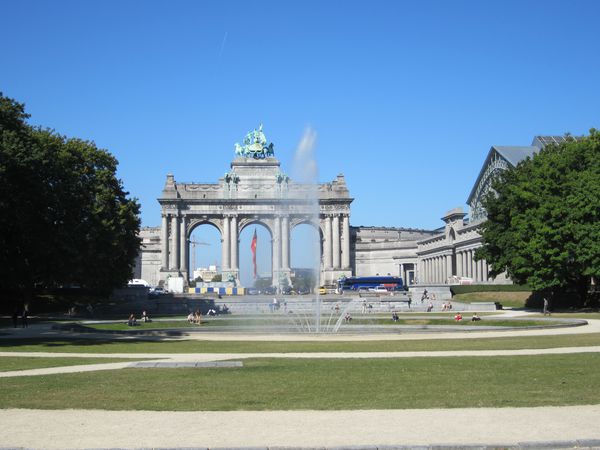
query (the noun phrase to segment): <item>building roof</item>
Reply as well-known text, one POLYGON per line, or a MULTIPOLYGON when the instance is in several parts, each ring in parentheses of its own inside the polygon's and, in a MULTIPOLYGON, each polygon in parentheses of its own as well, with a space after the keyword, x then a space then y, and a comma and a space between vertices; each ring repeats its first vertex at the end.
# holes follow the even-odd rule
MULTIPOLYGON (((490 161, 495 151, 513 167, 515 167, 522 161, 529 157, 530 159, 536 153, 548 145, 560 144, 570 138, 560 136, 534 136, 531 146, 503 146, 493 145, 490 149, 477 178, 474 184, 467 200, 467 204, 470 204, 471 200, 490 161)), ((571 138, 577 140, 577 138, 571 138)))
MULTIPOLYGON (((535 146, 493 146, 492 149, 495 149, 511 166, 516 167, 518 163, 533 155, 541 149, 535 146)), ((486 163, 488 162, 486 159, 486 163)))

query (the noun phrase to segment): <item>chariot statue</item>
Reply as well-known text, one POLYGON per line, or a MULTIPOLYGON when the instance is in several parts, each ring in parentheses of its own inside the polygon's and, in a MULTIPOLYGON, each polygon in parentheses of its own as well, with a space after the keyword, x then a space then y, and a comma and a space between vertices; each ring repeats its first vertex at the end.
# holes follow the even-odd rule
POLYGON ((242 157, 258 159, 263 159, 274 156, 274 146, 272 142, 267 145, 267 140, 263 132, 263 125, 260 124, 259 128, 247 133, 243 141, 243 146, 236 142, 234 146, 236 157, 242 157))

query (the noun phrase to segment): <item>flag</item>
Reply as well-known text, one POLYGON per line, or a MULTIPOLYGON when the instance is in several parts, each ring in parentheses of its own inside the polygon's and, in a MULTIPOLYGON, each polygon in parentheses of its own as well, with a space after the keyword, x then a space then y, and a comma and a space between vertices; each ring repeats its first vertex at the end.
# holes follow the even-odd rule
POLYGON ((258 278, 257 277, 256 255, 257 241, 257 235, 256 230, 255 228, 253 237, 251 243, 252 258, 253 264, 253 269, 254 279, 258 278))

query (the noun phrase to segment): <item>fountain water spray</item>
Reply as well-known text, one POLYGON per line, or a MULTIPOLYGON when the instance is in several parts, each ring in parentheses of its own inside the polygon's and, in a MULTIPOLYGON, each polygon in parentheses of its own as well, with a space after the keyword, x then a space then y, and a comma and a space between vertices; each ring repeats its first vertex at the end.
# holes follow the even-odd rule
POLYGON ((321 262, 320 257, 320 244, 319 221, 320 212, 319 199, 318 168, 315 158, 314 153, 316 146, 317 134, 315 130, 308 126, 304 132, 296 149, 294 155, 292 169, 293 178, 299 183, 303 184, 303 190, 305 203, 309 220, 317 229, 317 239, 307 243, 306 248, 310 253, 311 267, 315 276, 316 285, 312 287, 316 295, 314 309, 314 329, 308 326, 310 332, 321 333, 321 302, 318 290, 320 269, 321 262))

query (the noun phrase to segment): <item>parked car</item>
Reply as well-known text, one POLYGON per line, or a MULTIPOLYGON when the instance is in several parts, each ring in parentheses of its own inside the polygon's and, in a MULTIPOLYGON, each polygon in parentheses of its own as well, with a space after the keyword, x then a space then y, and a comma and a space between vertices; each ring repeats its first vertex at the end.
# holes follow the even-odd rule
POLYGON ((319 295, 325 295, 327 294, 327 290, 324 286, 320 286, 322 287, 319 287, 319 295))
POLYGON ((377 286, 377 287, 369 289, 369 292, 380 293, 389 293, 388 289, 382 286, 377 286))

